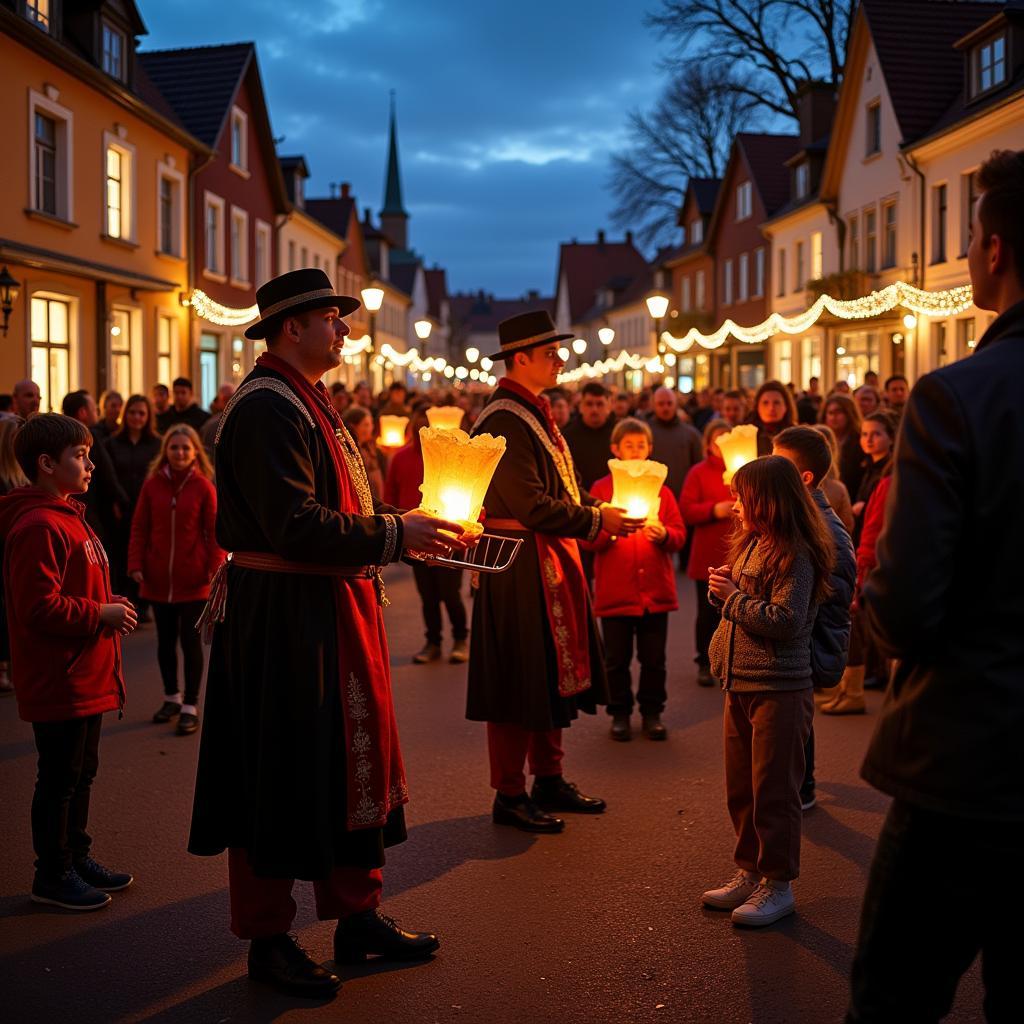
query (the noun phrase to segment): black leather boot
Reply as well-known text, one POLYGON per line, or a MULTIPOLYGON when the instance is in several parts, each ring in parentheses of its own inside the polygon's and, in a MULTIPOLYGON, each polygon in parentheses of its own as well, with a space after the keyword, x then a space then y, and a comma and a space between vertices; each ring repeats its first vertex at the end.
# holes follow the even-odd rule
POLYGON ((439 947, 440 941, 434 933, 405 931, 391 918, 374 909, 339 920, 334 937, 335 963, 340 964, 350 964, 362 962, 371 954, 390 960, 409 961, 429 958, 439 947))
POLYGON ((623 715, 615 715, 613 718, 610 730, 610 735, 613 740, 623 742, 630 741, 632 736, 630 720, 629 716, 623 715))
POLYGON ((497 793, 492 812, 492 819, 495 824, 509 825, 525 832, 553 834, 563 832, 565 825, 563 820, 545 813, 525 793, 518 797, 508 797, 497 793))
POLYGON ((576 784, 567 782, 563 777, 559 776, 536 777, 531 794, 532 799, 545 811, 558 811, 588 814, 601 814, 607 809, 604 799, 583 795, 576 784))
POLYGON ((248 956, 248 973, 250 978, 264 983, 289 994, 314 998, 331 998, 341 986, 341 980, 333 973, 315 963, 290 935, 281 933, 270 937, 251 940, 248 956))
POLYGON ((655 713, 642 716, 642 725, 643 731, 648 739, 658 741, 663 741, 667 739, 667 730, 661 720, 660 714, 655 713))

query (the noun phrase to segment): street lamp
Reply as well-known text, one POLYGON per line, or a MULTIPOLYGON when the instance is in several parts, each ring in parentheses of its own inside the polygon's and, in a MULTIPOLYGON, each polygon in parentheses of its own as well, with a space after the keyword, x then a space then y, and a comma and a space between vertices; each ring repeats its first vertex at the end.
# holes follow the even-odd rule
POLYGON ((432 329, 432 325, 431 321, 424 319, 414 322, 414 329, 417 336, 421 341, 426 341, 430 336, 432 329))
POLYGON ((367 287, 361 290, 362 301, 370 315, 369 330, 369 346, 364 353, 364 372, 369 378, 370 357, 375 350, 375 324, 376 314, 382 307, 384 296, 384 289, 376 287, 367 287))
POLYGON ((6 264, 0 273, 0 312, 3 318, 0 328, 6 338, 11 313, 19 293, 19 282, 10 274, 6 264))
POLYGON ((478 349, 474 347, 470 347, 465 350, 466 360, 470 363, 476 363, 480 356, 480 353, 478 349))
POLYGON ((660 292, 655 291, 649 294, 645 300, 649 313, 654 323, 655 330, 656 350, 659 355, 664 352, 664 345, 661 339, 661 322, 668 310, 669 302, 669 297, 660 292))
POLYGON ((606 346, 610 345, 614 339, 615 335, 615 330, 612 328, 607 326, 599 329, 598 332, 598 336, 601 343, 606 346))

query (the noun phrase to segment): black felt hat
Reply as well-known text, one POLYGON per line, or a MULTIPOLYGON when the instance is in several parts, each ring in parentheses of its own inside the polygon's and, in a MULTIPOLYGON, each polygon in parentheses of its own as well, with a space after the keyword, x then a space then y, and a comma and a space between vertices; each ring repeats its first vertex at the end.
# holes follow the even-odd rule
POLYGON ((268 333, 268 328, 281 321, 282 317, 320 308, 336 306, 341 316, 347 316, 359 308, 361 303, 357 298, 337 294, 327 274, 322 269, 302 269, 283 274, 267 282, 257 290, 256 297, 261 317, 243 332, 248 339, 264 339, 268 333))
POLYGON ((547 310, 537 310, 516 315, 500 322, 497 328, 502 351, 488 356, 491 360, 506 359, 517 352, 541 345, 573 338, 574 334, 559 334, 550 314, 547 310))

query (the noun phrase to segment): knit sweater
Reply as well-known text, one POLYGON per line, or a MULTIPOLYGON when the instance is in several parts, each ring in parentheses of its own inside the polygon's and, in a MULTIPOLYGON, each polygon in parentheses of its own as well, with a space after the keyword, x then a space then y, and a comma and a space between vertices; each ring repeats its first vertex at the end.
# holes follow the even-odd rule
POLYGON ((711 641, 709 652, 712 674, 720 678, 724 689, 739 692, 795 691, 811 687, 810 639, 817 611, 813 596, 815 582, 813 566, 806 552, 797 552, 788 576, 767 587, 762 582, 765 566, 759 543, 754 542, 732 569, 732 578, 738 589, 722 603, 709 596, 713 603, 721 607, 721 621, 711 641))

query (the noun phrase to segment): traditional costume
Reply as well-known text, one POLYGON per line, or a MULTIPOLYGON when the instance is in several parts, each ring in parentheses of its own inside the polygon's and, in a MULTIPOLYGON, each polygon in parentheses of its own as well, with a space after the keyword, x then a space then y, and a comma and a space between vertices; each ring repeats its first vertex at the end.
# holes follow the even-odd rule
MULTIPOLYGON (((380 567, 400 558, 404 530, 397 510, 373 503, 357 447, 333 407, 322 382, 311 383, 283 359, 267 351, 224 409, 216 435, 217 541, 230 554, 215 583, 202 622, 213 634, 189 851, 212 856, 228 849, 232 931, 242 939, 285 941, 296 909, 290 894, 293 878, 314 880, 319 919, 341 918, 334 945, 338 961, 380 951, 363 934, 375 930, 385 848, 406 839, 403 806, 409 798, 392 703, 380 567)), ((356 300, 335 294, 325 273, 309 270, 292 272, 265 284, 256 294, 263 318, 245 332, 248 337, 265 337, 274 321, 311 309, 336 306, 344 316, 359 306, 356 300)), ((250 956, 250 973, 280 984, 294 957, 279 941, 278 960, 250 956)), ((416 952, 431 951, 439 944, 432 935, 416 952)))
MULTIPOLYGON (((541 809, 599 813, 605 809, 604 801, 584 796, 562 777, 562 732, 580 712, 595 713, 597 705, 607 703, 607 688, 602 651, 575 538, 595 540, 602 525, 598 502, 581 489, 569 449, 555 423, 548 402, 509 378, 503 378, 474 425, 474 432, 504 436, 507 447, 487 491, 485 528, 491 533, 525 538, 518 559, 506 573, 481 575, 474 607, 468 682, 467 718, 486 722, 492 786, 497 791, 493 820, 529 831, 560 832, 565 824, 541 809), (524 761, 536 779, 530 799, 525 793, 524 761)), ((558 334, 546 311, 516 315, 498 325, 502 350, 490 358, 505 359, 516 352, 572 337, 558 334)))

